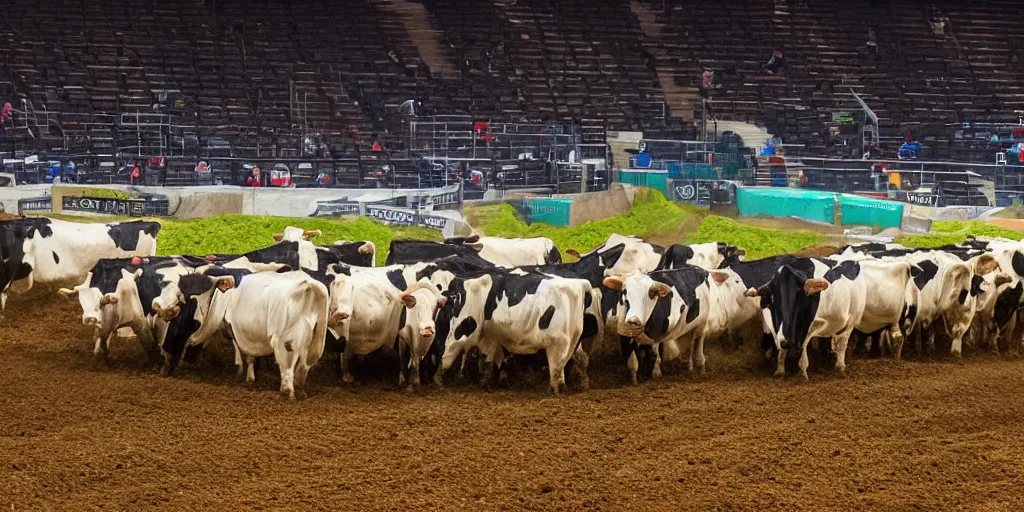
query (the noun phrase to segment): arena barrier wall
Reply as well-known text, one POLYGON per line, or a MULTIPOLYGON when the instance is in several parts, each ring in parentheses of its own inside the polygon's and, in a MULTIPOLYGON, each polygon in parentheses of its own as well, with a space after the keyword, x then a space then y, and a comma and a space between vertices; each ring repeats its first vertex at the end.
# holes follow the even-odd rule
POLYGON ((844 225, 864 225, 882 229, 902 226, 904 207, 903 203, 847 194, 819 191, 784 188, 745 187, 737 190, 737 206, 740 214, 745 216, 762 215, 781 217, 796 217, 815 222, 844 225), (837 201, 839 205, 839 219, 836 215, 837 201))

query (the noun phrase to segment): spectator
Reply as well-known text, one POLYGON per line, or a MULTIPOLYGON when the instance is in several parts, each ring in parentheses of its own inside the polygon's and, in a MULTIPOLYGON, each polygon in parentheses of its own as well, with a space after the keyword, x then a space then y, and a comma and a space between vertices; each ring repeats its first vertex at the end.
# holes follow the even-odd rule
POLYGON ((247 185, 251 187, 261 187, 261 171, 259 167, 253 167, 251 175, 247 179, 247 185))
POLYGON ((710 91, 714 86, 714 71, 708 70, 710 69, 705 69, 702 74, 702 78, 701 87, 702 96, 706 99, 710 98, 710 91))
POLYGON ((130 176, 130 184, 135 186, 136 181, 140 176, 140 171, 138 163, 134 163, 130 176))
POLYGON ((867 41, 866 44, 871 54, 877 53, 877 43, 875 31, 873 28, 869 28, 868 31, 867 41))
POLYGON ((371 150, 375 152, 379 152, 383 151, 383 147, 376 133, 372 135, 373 142, 371 148, 371 150))
POLYGON ((768 74, 774 74, 784 66, 785 62, 782 50, 774 49, 771 57, 767 63, 765 64, 764 68, 768 74))
POLYGON ((12 112, 13 108, 9 102, 5 102, 3 105, 2 110, 0 110, 0 127, 5 133, 8 129, 13 127, 13 119, 12 112))

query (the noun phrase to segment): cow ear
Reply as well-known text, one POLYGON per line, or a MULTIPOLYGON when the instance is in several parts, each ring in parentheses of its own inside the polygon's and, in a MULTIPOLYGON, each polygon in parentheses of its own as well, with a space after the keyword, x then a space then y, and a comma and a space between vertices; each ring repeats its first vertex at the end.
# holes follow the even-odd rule
POLYGON ((374 245, 370 242, 366 242, 360 246, 357 252, 362 255, 368 255, 374 253, 374 245))
POLYGON ((232 276, 218 276, 213 278, 214 284, 219 291, 224 292, 235 287, 235 278, 232 276))
POLYGON ((284 233, 276 233, 272 236, 276 243, 277 242, 281 242, 284 238, 284 233))
POLYGON ((417 302, 416 298, 410 293, 401 293, 400 298, 407 309, 412 309, 416 306, 417 302))
POLYGON ((758 289, 751 287, 743 294, 747 297, 758 297, 760 294, 758 289))
POLYGON ((609 276, 604 279, 602 283, 605 287, 610 289, 618 291, 622 291, 624 287, 624 283, 622 278, 618 276, 609 276))
POLYGON ((712 278, 716 284, 721 285, 729 278, 728 274, 721 272, 709 272, 712 278))
POLYGON ((437 308, 441 308, 445 306, 448 300, 449 299, 445 296, 441 296, 437 301, 437 308))
POLYGON ((313 237, 322 236, 322 231, 320 230, 305 230, 302 237, 304 239, 312 238, 313 237))
POLYGON ((573 249, 568 249, 564 252, 569 255, 574 257, 578 259, 581 258, 581 255, 577 250, 573 249))
POLYGON ((829 286, 828 280, 817 278, 813 278, 805 281, 804 284, 804 289, 807 295, 814 295, 822 291, 826 290, 829 286))
POLYGON ((984 276, 996 270, 1000 270, 1000 266, 997 260, 990 254, 984 254, 979 256, 974 269, 976 275, 984 276))
POLYGON ((73 297, 78 294, 78 289, 73 289, 61 288, 58 290, 58 294, 65 298, 69 298, 73 297))
POLYGON ((658 297, 664 297, 668 295, 671 291, 671 287, 664 283, 654 282, 651 286, 649 290, 649 298, 653 299, 657 296, 658 297))
POLYGON ((483 246, 483 243, 479 242, 475 242, 473 243, 468 245, 475 250, 478 251, 482 250, 483 246))

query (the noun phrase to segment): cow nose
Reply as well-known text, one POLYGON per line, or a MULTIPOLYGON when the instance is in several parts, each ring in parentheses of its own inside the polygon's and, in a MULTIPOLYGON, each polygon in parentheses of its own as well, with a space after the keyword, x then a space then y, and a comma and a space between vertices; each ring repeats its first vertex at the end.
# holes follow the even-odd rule
POLYGON ((434 336, 435 332, 433 327, 428 326, 420 329, 420 335, 426 337, 430 337, 434 336))
POLYGON ((632 326, 640 326, 642 323, 638 317, 634 316, 630 317, 626 320, 626 324, 632 326))
POLYGON ((85 326, 100 327, 100 321, 98 317, 90 316, 83 316, 83 323, 85 326))
POLYGON ((335 310, 331 314, 329 318, 329 324, 332 326, 337 326, 342 322, 350 317, 349 313, 335 310))

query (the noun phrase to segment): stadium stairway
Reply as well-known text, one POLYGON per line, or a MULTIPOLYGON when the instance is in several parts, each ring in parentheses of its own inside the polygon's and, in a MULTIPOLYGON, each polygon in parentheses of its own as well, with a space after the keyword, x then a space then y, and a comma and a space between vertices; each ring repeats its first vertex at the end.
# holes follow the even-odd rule
POLYGON ((680 79, 683 75, 692 74, 700 72, 692 65, 692 61, 671 56, 663 47, 661 37, 666 25, 649 6, 640 2, 635 1, 630 3, 631 10, 638 20, 646 40, 645 49, 654 57, 657 76, 667 104, 672 115, 677 116, 687 121, 693 121, 701 100, 699 90, 695 87, 684 86, 680 79))
POLYGON ((412 42, 418 51, 421 59, 429 68, 433 78, 457 78, 458 71, 453 63, 452 53, 449 46, 443 42, 443 33, 436 29, 430 19, 429 14, 423 4, 400 0, 392 0, 378 4, 382 10, 394 13, 401 21, 407 31, 412 42))

